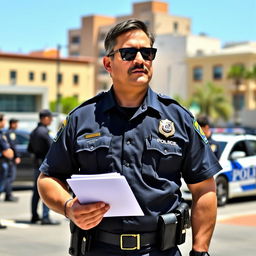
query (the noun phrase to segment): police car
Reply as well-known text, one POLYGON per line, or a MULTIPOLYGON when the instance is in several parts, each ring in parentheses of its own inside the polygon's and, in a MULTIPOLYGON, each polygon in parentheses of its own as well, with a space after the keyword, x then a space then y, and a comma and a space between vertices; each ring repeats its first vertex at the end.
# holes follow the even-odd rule
MULTIPOLYGON (((256 195, 256 135, 242 134, 237 135, 235 134, 221 134, 213 134, 212 137, 215 140, 219 142, 221 150, 221 155, 219 160, 221 165, 223 169, 219 173, 215 175, 215 178, 217 190, 217 194, 218 206, 222 206, 227 203, 228 199, 243 196, 256 195)), ((182 194, 185 200, 191 200, 191 195, 186 185, 184 183, 181 188, 182 194)))

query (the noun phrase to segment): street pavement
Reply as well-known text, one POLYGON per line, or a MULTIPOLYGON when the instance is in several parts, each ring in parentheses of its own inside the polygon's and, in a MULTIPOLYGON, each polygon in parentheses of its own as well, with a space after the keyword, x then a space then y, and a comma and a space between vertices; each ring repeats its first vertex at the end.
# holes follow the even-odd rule
MULTIPOLYGON (((32 192, 30 189, 25 191, 14 191, 15 196, 19 197, 19 201, 14 203, 12 202, 5 202, 0 197, 0 220, 9 227, 5 230, 0 230, 0 255, 3 256, 61 256, 68 255, 69 239, 69 225, 68 220, 61 215, 51 212, 51 218, 62 222, 57 226, 43 226, 39 224, 29 224, 31 216, 30 211, 30 203, 32 192)), ((233 201, 226 206, 218 209, 218 219, 215 230, 210 249, 211 256, 223 256, 227 255, 238 256, 254 256, 256 249, 256 197, 250 197, 245 199, 233 201)), ((191 230, 188 230, 186 243, 180 246, 181 251, 183 256, 188 256, 191 246, 191 230)), ((41 203, 39 209, 41 212, 41 203)))

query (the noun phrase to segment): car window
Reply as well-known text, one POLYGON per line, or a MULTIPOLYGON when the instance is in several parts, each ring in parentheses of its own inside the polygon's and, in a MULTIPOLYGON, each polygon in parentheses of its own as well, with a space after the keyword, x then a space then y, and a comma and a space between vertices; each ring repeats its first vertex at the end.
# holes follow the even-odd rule
POLYGON ((26 145, 28 145, 29 141, 29 136, 24 135, 20 134, 16 134, 16 136, 17 144, 26 145))
POLYGON ((251 156, 252 155, 256 155, 256 141, 252 140, 248 140, 248 142, 247 142, 250 149, 251 156))
POLYGON ((227 142, 223 141, 217 141, 219 145, 219 149, 220 151, 219 155, 221 156, 221 155, 225 148, 227 144, 227 142))
POLYGON ((240 151, 245 152, 245 155, 248 156, 249 156, 249 153, 247 149, 245 141, 240 141, 236 143, 235 144, 232 149, 230 153, 230 155, 235 151, 240 151))

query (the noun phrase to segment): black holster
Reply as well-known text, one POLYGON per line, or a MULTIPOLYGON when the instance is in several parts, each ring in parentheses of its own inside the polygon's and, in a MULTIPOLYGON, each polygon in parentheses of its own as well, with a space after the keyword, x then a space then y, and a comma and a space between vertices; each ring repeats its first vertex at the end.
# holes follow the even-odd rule
POLYGON ((86 255, 86 253, 90 250, 92 239, 92 235, 93 231, 90 230, 90 231, 83 230, 78 227, 71 221, 70 222, 70 228, 71 236, 70 241, 69 254, 73 256, 77 256, 86 255))
POLYGON ((190 223, 189 208, 188 204, 184 202, 180 202, 182 203, 173 211, 169 213, 165 214, 159 216, 158 223, 159 240, 158 241, 159 248, 163 251, 169 249, 185 242, 186 233, 186 229, 190 227, 190 223))

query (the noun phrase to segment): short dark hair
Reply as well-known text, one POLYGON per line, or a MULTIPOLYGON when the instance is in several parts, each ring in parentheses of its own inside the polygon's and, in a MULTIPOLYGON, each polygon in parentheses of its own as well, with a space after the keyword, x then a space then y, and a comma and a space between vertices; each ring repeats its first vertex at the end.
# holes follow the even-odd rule
POLYGON ((4 114, 0 113, 0 121, 1 123, 4 119, 4 114))
POLYGON ((124 33, 125 33, 132 30, 142 30, 147 35, 150 40, 150 43, 152 47, 153 45, 155 40, 154 36, 148 29, 147 25, 143 22, 141 20, 135 19, 128 19, 128 20, 121 22, 112 27, 108 33, 105 39, 104 46, 105 44, 106 56, 107 56, 113 51, 115 44, 116 46, 116 41, 117 37, 124 33))
POLYGON ((9 121, 9 125, 12 125, 14 123, 20 122, 18 121, 20 120, 13 118, 12 117, 9 121))
POLYGON ((197 121, 198 123, 201 127, 205 127, 207 124, 209 127, 210 123, 208 117, 205 115, 201 115, 197 117, 197 121))

